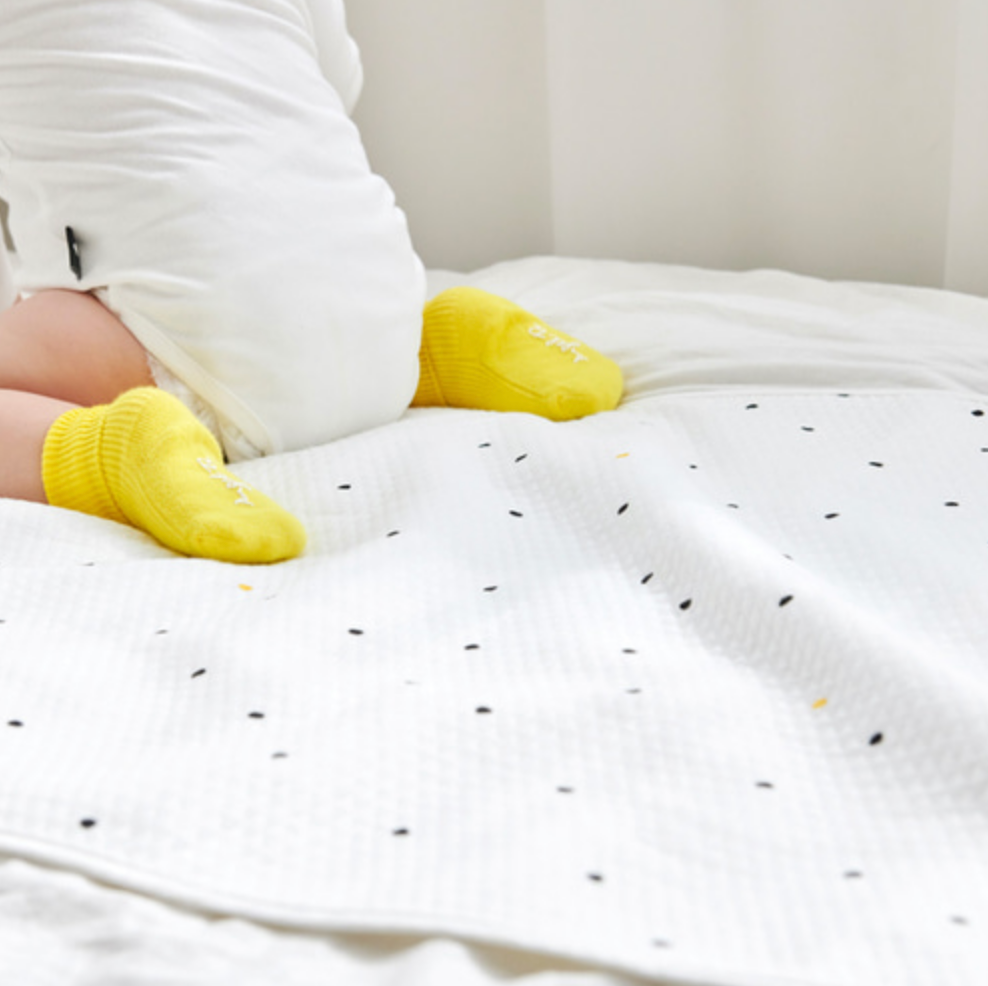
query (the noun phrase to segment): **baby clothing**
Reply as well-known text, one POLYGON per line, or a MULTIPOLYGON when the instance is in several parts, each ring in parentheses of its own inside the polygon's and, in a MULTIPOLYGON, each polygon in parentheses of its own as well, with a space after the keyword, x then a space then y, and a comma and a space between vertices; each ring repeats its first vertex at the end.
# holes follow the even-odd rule
POLYGON ((371 170, 350 115, 362 81, 358 52, 346 29, 342 0, 5 0, 0 23, 0 196, 10 204, 9 223, 16 248, 15 286, 24 294, 57 287, 95 292, 147 348, 159 382, 212 414, 226 454, 232 460, 317 445, 397 419, 407 408, 416 390, 425 280, 404 219, 387 184, 371 170))

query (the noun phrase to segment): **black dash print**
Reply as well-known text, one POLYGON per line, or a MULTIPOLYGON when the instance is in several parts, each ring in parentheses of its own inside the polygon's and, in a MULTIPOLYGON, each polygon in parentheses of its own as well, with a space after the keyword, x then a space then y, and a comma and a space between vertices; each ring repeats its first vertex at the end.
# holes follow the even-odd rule
POLYGON ((869 466, 876 468, 884 468, 884 463, 880 461, 870 461, 869 466))
POLYGON ((477 714, 490 714, 494 711, 490 707, 480 706, 475 710, 477 714))
POLYGON ((688 598, 679 603, 679 609, 684 612, 689 610, 693 604, 693 598, 688 598))
POLYGON ((985 415, 985 411, 981 409, 976 409, 971 412, 973 416, 977 417, 981 417, 985 415))
POLYGON ((522 512, 514 510, 508 511, 512 517, 520 518, 524 516, 522 512))
POLYGON ((969 922, 967 918, 957 915, 955 915, 950 918, 951 923, 960 926, 968 926, 969 922))
POLYGON ((642 692, 642 688, 634 688, 626 689, 626 694, 633 695, 640 695, 642 692))
POLYGON ((844 879, 860 879, 863 877, 863 873, 861 871, 853 870, 849 870, 844 873, 844 879))
POLYGON ((168 635, 169 631, 168 629, 162 628, 163 629, 158 629, 154 634, 160 636, 164 635, 168 635))
POLYGON ((630 648, 626 648, 622 650, 622 653, 629 655, 633 655, 637 654, 637 650, 630 648))
POLYGON ((825 519, 830 520, 838 518, 841 515, 837 512, 832 512, 825 515, 825 519))
POLYGON ((490 442, 486 442, 479 445, 478 448, 484 449, 492 447, 490 442))
POLYGON ((599 883, 604 882, 604 877, 601 873, 592 872, 587 874, 587 876, 590 881, 599 883))
POLYGON ((248 714, 248 718, 257 719, 261 719, 265 718, 265 713, 257 711, 253 711, 248 714))
POLYGON ((653 939, 651 943, 652 947, 664 949, 671 947, 671 943, 667 940, 663 939, 653 939))
POLYGON ((392 835, 398 837, 402 837, 410 835, 410 830, 406 828, 397 828, 392 831, 392 835))
POLYGON ((869 741, 869 745, 876 746, 883 742, 884 738, 883 733, 879 732, 871 737, 869 741))
POLYGON ((689 467, 692 470, 696 470, 699 468, 698 465, 694 464, 690 464, 689 467))
POLYGON ((96 820, 92 818, 84 818, 80 820, 80 826, 87 829, 92 828, 97 824, 96 820))
POLYGON ((352 489, 352 484, 342 484, 337 487, 338 490, 344 491, 352 489))
POLYGON ((644 585, 648 584, 652 579, 654 577, 654 573, 650 572, 644 576, 641 580, 641 584, 644 585))
POLYGON ((191 676, 194 679, 202 676, 206 674, 206 668, 200 668, 194 672, 191 676))
POLYGON ((288 753, 283 751, 277 751, 272 754, 272 759, 284 759, 288 758, 288 753))
POLYGON ((726 505, 728 508, 736 510, 740 508, 739 504, 732 502, 726 505))
POLYGON ((463 650, 470 651, 476 651, 481 649, 480 645, 476 643, 472 643, 465 646, 463 650))
POLYGON ((779 607, 784 607, 789 605, 793 601, 794 597, 791 595, 786 595, 780 599, 778 603, 779 607))
POLYGON ((946 501, 944 505, 951 508, 955 508, 960 506, 960 503, 957 501, 946 501))
POLYGON ((751 403, 746 406, 746 410, 751 410, 758 409, 759 405, 756 403, 751 403))
POLYGON ((625 513, 628 509, 630 505, 629 503, 625 503, 618 509, 617 513, 619 516, 625 513))
POLYGON ((388 533, 386 537, 391 538, 395 537, 401 534, 399 530, 394 530, 389 532, 388 533))
POLYGON ((760 781, 756 783, 756 787, 763 789, 774 789, 774 785, 770 782, 764 781, 760 781))
POLYGON ((22 728, 24 725, 23 721, 15 719, 8 721, 7 726, 14 728, 22 728))
POLYGON ((492 593, 498 590, 498 585, 492 585, 484 587, 483 591, 486 593, 492 593))
POLYGON ((528 453, 517 456, 514 461, 515 463, 519 463, 523 461, 528 458, 528 453))
POLYGON ((811 426, 804 426, 800 426, 802 431, 810 433, 815 432, 815 427, 811 426))
POLYGON ((359 636, 364 635, 364 630, 357 628, 348 628, 348 634, 355 636, 359 636))
POLYGON ((574 788, 567 786, 560 786, 556 789, 558 793, 566 794, 570 794, 574 793, 574 788))

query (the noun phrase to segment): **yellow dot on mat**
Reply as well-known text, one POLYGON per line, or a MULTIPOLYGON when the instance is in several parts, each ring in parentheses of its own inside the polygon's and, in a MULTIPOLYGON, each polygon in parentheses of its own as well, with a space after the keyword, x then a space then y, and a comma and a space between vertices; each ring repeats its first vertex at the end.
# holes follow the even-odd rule
POLYGON ((245 584, 239 584, 238 588, 244 591, 253 591, 253 586, 245 584))
POLYGON ((812 709, 820 709, 827 705, 829 699, 821 698, 813 704, 812 709))
POLYGON ((621 459, 630 457, 631 453, 627 452, 616 455, 616 458, 621 459))

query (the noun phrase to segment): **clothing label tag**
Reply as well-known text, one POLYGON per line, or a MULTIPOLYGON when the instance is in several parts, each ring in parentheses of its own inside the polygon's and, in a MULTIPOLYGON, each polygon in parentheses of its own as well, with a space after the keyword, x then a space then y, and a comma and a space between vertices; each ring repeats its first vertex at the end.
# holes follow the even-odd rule
POLYGON ((65 226, 65 232, 69 255, 69 265, 77 280, 82 280, 82 272, 81 253, 78 241, 71 226, 65 226))

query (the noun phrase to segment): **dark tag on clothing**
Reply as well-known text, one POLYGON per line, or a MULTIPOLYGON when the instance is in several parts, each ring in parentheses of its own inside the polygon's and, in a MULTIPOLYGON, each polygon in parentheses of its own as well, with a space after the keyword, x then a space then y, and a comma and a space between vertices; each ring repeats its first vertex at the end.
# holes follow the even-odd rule
POLYGON ((81 253, 78 240, 71 226, 65 226, 65 233, 69 256, 69 265, 77 280, 82 280, 82 270, 81 253))

